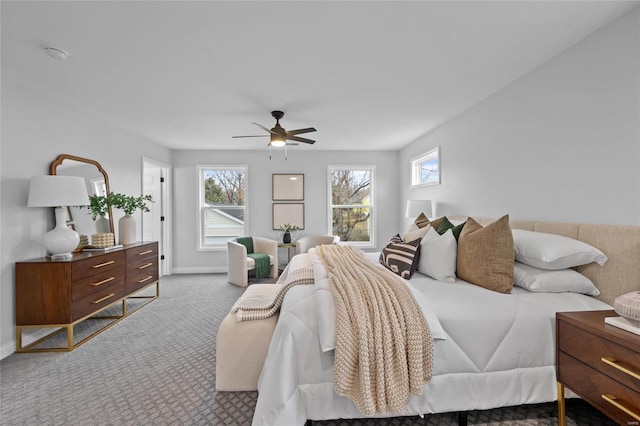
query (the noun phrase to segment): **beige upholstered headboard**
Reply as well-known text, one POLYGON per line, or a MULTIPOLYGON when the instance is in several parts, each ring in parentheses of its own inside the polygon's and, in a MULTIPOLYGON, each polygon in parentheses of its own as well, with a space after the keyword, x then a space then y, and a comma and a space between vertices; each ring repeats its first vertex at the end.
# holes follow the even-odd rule
MULTIPOLYGON (((582 224, 552 222, 521 221, 512 220, 509 225, 513 228, 561 235, 585 242, 601 250, 608 257, 608 261, 602 267, 594 263, 578 267, 578 271, 592 280, 601 293, 597 298, 611 305, 617 296, 633 291, 640 291, 640 227, 632 226, 582 224)), ((480 225, 485 225, 494 221, 495 219, 473 217, 480 225)), ((466 216, 447 216, 452 219, 467 220, 466 216)))

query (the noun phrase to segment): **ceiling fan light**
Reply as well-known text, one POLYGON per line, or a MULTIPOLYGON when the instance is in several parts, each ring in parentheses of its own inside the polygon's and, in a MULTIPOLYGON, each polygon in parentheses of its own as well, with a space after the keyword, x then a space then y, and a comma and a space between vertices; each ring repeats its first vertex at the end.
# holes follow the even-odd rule
POLYGON ((282 136, 278 135, 274 135, 272 134, 271 136, 270 145, 274 147, 281 147, 286 145, 286 141, 282 136))

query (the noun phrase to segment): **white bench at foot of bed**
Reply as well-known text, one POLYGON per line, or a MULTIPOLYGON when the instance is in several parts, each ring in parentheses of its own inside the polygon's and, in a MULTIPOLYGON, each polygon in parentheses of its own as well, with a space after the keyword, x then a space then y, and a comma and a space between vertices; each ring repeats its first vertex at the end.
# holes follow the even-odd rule
MULTIPOLYGON (((237 322, 236 313, 229 313, 219 327, 216 340, 216 391, 256 391, 258 382, 264 363, 272 336, 278 320, 278 314, 265 319, 237 322)), ((282 284, 253 284, 248 287, 244 295, 274 295, 282 288, 282 284)))

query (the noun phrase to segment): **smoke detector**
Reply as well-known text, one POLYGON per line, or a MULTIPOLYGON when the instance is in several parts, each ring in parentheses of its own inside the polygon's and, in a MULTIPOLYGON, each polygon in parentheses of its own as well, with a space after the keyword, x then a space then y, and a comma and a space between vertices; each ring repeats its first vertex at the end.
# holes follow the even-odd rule
POLYGON ((68 56, 68 52, 64 51, 64 50, 53 47, 45 47, 44 50, 47 55, 57 60, 61 61, 66 60, 68 56))

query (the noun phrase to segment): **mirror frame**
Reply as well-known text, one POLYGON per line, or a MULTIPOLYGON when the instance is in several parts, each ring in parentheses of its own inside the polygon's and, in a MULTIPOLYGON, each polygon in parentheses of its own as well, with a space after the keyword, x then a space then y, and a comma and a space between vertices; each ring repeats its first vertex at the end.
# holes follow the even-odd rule
MULTIPOLYGON (((67 154, 61 154, 51 163, 49 171, 50 175, 57 175, 57 167, 60 166, 65 159, 69 160, 73 160, 79 162, 91 164, 97 167, 99 171, 103 176, 105 181, 106 193, 110 195, 110 188, 109 183, 108 176, 106 172, 102 167, 99 162, 94 160, 76 156, 67 154)), ((114 224, 112 210, 111 206, 108 207, 109 217, 110 232, 114 234, 114 224)))

